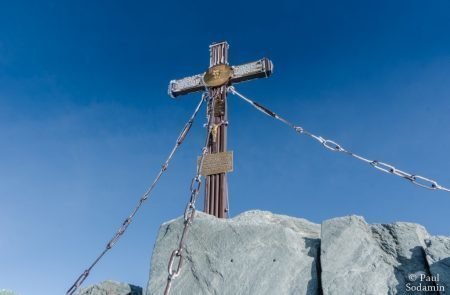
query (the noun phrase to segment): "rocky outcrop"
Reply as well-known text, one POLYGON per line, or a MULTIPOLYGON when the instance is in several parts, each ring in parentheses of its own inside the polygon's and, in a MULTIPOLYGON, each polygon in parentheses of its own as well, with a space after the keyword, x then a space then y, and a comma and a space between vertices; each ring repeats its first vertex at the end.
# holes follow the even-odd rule
POLYGON ((142 288, 124 283, 117 282, 111 281, 106 281, 89 287, 88 287, 80 291, 79 295, 143 295, 142 288))
MULTIPOLYGON (((242 214, 232 219, 218 219, 202 213, 197 213, 186 240, 185 261, 182 272, 173 283, 171 294, 209 294, 240 295, 257 294, 305 294, 312 295, 320 293, 318 256, 319 249, 320 225, 301 219, 272 214, 268 212, 253 211, 242 214)), ((147 295, 163 294, 167 276, 167 263, 172 251, 179 241, 184 221, 180 218, 162 225, 152 257, 150 279, 147 289, 147 295)))
MULTIPOLYGON (((321 226, 302 219, 273 214, 269 212, 250 211, 228 220, 218 219, 202 213, 197 214, 186 241, 185 262, 180 275, 173 282, 171 294, 259 294, 355 295, 408 294, 450 294, 450 237, 431 237, 422 226, 410 223, 376 224, 369 226, 361 216, 350 216, 331 219, 323 222, 321 226)), ((151 261, 150 278, 145 295, 162 294, 167 280, 167 264, 171 253, 178 243, 182 231, 183 219, 179 218, 162 225, 160 230, 151 261)))
POLYGON ((436 236, 426 240, 427 247, 425 248, 425 252, 427 255, 427 260, 430 267, 430 271, 433 277, 437 278, 438 276, 439 280, 435 283, 444 287, 447 293, 441 292, 441 294, 450 294, 450 237, 436 236))
POLYGON ((425 241, 428 237, 426 230, 420 225, 408 223, 396 223, 388 225, 368 225, 362 217, 354 216, 338 218, 325 221, 322 225, 321 250, 322 280, 322 286, 324 294, 405 294, 422 286, 426 288, 434 287, 434 282, 419 279, 431 276, 424 252, 425 241))
MULTIPOLYGON (((198 212, 189 230, 186 242, 184 265, 180 274, 173 282, 170 295, 342 295, 407 295, 411 294, 450 295, 450 237, 430 236, 422 225, 400 222, 389 224, 367 224, 362 216, 348 216, 326 220, 320 225, 301 219, 259 211, 249 211, 231 219, 220 219, 198 212)), ((181 217, 161 225, 151 260, 150 276, 145 295, 163 295, 167 277, 167 266, 171 253, 179 242, 183 226, 183 218, 181 217)), ((82 290, 79 295, 142 295, 142 288, 109 281, 82 290)))

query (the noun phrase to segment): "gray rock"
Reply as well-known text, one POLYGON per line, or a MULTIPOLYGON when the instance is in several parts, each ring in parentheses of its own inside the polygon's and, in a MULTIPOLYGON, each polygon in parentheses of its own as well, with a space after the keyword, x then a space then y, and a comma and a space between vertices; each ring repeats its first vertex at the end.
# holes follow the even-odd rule
MULTIPOLYGON (((323 222, 321 227, 306 220, 273 214, 269 212, 251 211, 229 220, 218 219, 202 213, 198 213, 186 239, 185 262, 180 275, 173 282, 172 295, 185 294, 192 295, 213 294, 236 295, 271 294, 282 295, 286 294, 329 295, 363 295, 450 294, 450 237, 430 237, 425 228, 417 224, 400 222, 389 224, 368 225, 362 217, 352 216, 331 219, 323 222)), ((167 266, 170 255, 179 242, 183 226, 182 217, 162 225, 157 240, 152 257, 149 283, 146 291, 147 295, 163 294, 167 278, 167 266)))
MULTIPOLYGON (((191 227, 186 241, 185 262, 181 273, 173 282, 171 294, 193 294, 198 295, 205 294, 240 295, 256 294, 260 295, 267 294, 301 294, 314 295, 319 293, 320 284, 319 279, 319 246, 320 226, 303 219, 294 218, 260 211, 250 211, 228 220, 220 219, 198 212, 191 227)), ((167 264, 172 251, 176 248, 182 231, 183 219, 179 218, 162 225, 157 240, 152 257, 149 283, 147 287, 147 295, 159 295, 163 293, 167 278, 167 264)))
MULTIPOLYGON (((429 277, 430 274, 424 251, 425 245, 424 240, 428 238, 428 234, 422 226, 410 223, 396 223, 389 225, 368 225, 362 217, 356 216, 349 216, 325 221, 322 225, 321 246, 322 290, 324 295, 369 294, 377 295, 382 294, 424 294, 420 292, 410 292, 421 286, 425 287, 434 286, 432 282, 420 281, 421 275, 429 277)), ((437 294, 432 291, 426 294, 437 294)))
POLYGON ((134 286, 129 284, 112 281, 104 281, 102 283, 90 286, 80 291, 79 295, 142 295, 143 293, 141 287, 134 286))
POLYGON ((427 259, 430 266, 430 271, 434 278, 438 278, 436 285, 440 287, 442 286, 441 291, 442 295, 446 294, 450 294, 450 237, 435 236, 437 237, 432 237, 427 241, 427 247, 425 251, 427 255, 427 259))

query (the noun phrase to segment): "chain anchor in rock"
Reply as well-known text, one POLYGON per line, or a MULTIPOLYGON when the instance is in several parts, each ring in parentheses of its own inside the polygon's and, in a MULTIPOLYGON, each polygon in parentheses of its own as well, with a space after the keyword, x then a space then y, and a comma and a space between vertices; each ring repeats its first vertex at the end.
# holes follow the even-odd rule
MULTIPOLYGON (((206 140, 197 166, 196 173, 190 185, 190 198, 186 206, 183 217, 183 230, 177 248, 173 250, 169 259, 168 268, 168 275, 164 295, 169 295, 172 285, 174 279, 180 275, 184 260, 185 242, 188 234, 189 228, 192 224, 195 216, 196 210, 195 206, 202 182, 201 173, 205 155, 208 153, 208 148, 209 136, 206 136, 206 140), (179 262, 176 262, 177 258, 179 262)), ((209 131, 208 134, 212 135, 215 127, 211 123, 212 114, 209 114, 207 123, 205 124, 209 131)))

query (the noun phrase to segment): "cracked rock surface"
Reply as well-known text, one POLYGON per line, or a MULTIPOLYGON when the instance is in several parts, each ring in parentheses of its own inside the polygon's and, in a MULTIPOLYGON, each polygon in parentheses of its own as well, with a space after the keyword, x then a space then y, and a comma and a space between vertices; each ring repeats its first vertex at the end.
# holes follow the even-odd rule
MULTIPOLYGON (((318 264, 320 225, 312 223, 306 220, 259 211, 249 211, 231 219, 225 220, 216 218, 206 214, 197 212, 186 242, 185 261, 181 273, 173 282, 171 294, 215 294, 232 295, 265 294, 305 294, 309 295, 318 294, 319 290, 318 264)), ((178 243, 182 231, 183 219, 179 218, 162 225, 157 240, 152 257, 150 279, 147 289, 147 295, 163 294, 167 278, 167 266, 171 253, 178 243)))
POLYGON ((436 236, 426 240, 427 247, 425 248, 425 252, 427 256, 427 260, 430 267, 431 274, 435 277, 439 275, 439 284, 445 287, 445 292, 441 292, 441 294, 450 294, 450 237, 436 236))
MULTIPOLYGON (((358 216, 346 216, 325 221, 322 225, 321 250, 322 280, 323 294, 339 294, 425 294, 409 292, 418 288, 421 283, 424 287, 433 286, 433 282, 421 281, 420 276, 430 277, 430 272, 424 250, 428 234, 422 226, 410 223, 396 223, 385 225, 368 225, 363 218, 358 216)), ((427 294, 438 294, 432 291, 427 294)))
POLYGON ((106 281, 86 288, 80 291, 79 295, 142 295, 143 293, 141 287, 135 286, 129 284, 112 281, 106 281))
MULTIPOLYGON (((350 295, 450 295, 450 237, 430 236, 423 226, 412 223, 398 222, 390 224, 368 224, 361 216, 347 216, 326 220, 320 225, 302 219, 258 211, 249 211, 230 219, 219 219, 198 211, 186 239, 185 261, 180 274, 173 282, 170 295, 350 295)), ((168 273, 167 268, 171 253, 178 245, 183 226, 183 216, 161 225, 151 260, 150 278, 145 291, 145 295, 159 295, 164 293, 168 273)), ((128 284, 110 283, 97 285, 84 290, 82 295, 140 295, 141 289, 133 291, 128 284)))

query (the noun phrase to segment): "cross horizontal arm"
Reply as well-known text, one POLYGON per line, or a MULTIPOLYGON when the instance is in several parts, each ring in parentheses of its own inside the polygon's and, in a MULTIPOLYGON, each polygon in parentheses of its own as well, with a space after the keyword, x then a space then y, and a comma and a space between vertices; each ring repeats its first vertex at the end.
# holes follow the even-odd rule
MULTIPOLYGON (((261 78, 270 76, 273 70, 273 64, 270 60, 266 58, 259 59, 261 60, 236 66, 232 66, 233 73, 229 83, 237 83, 246 81, 258 78, 261 78)), ((205 87, 203 80, 204 73, 188 77, 177 80, 170 81, 168 91, 169 95, 173 98, 186 94, 203 90, 205 87)))

